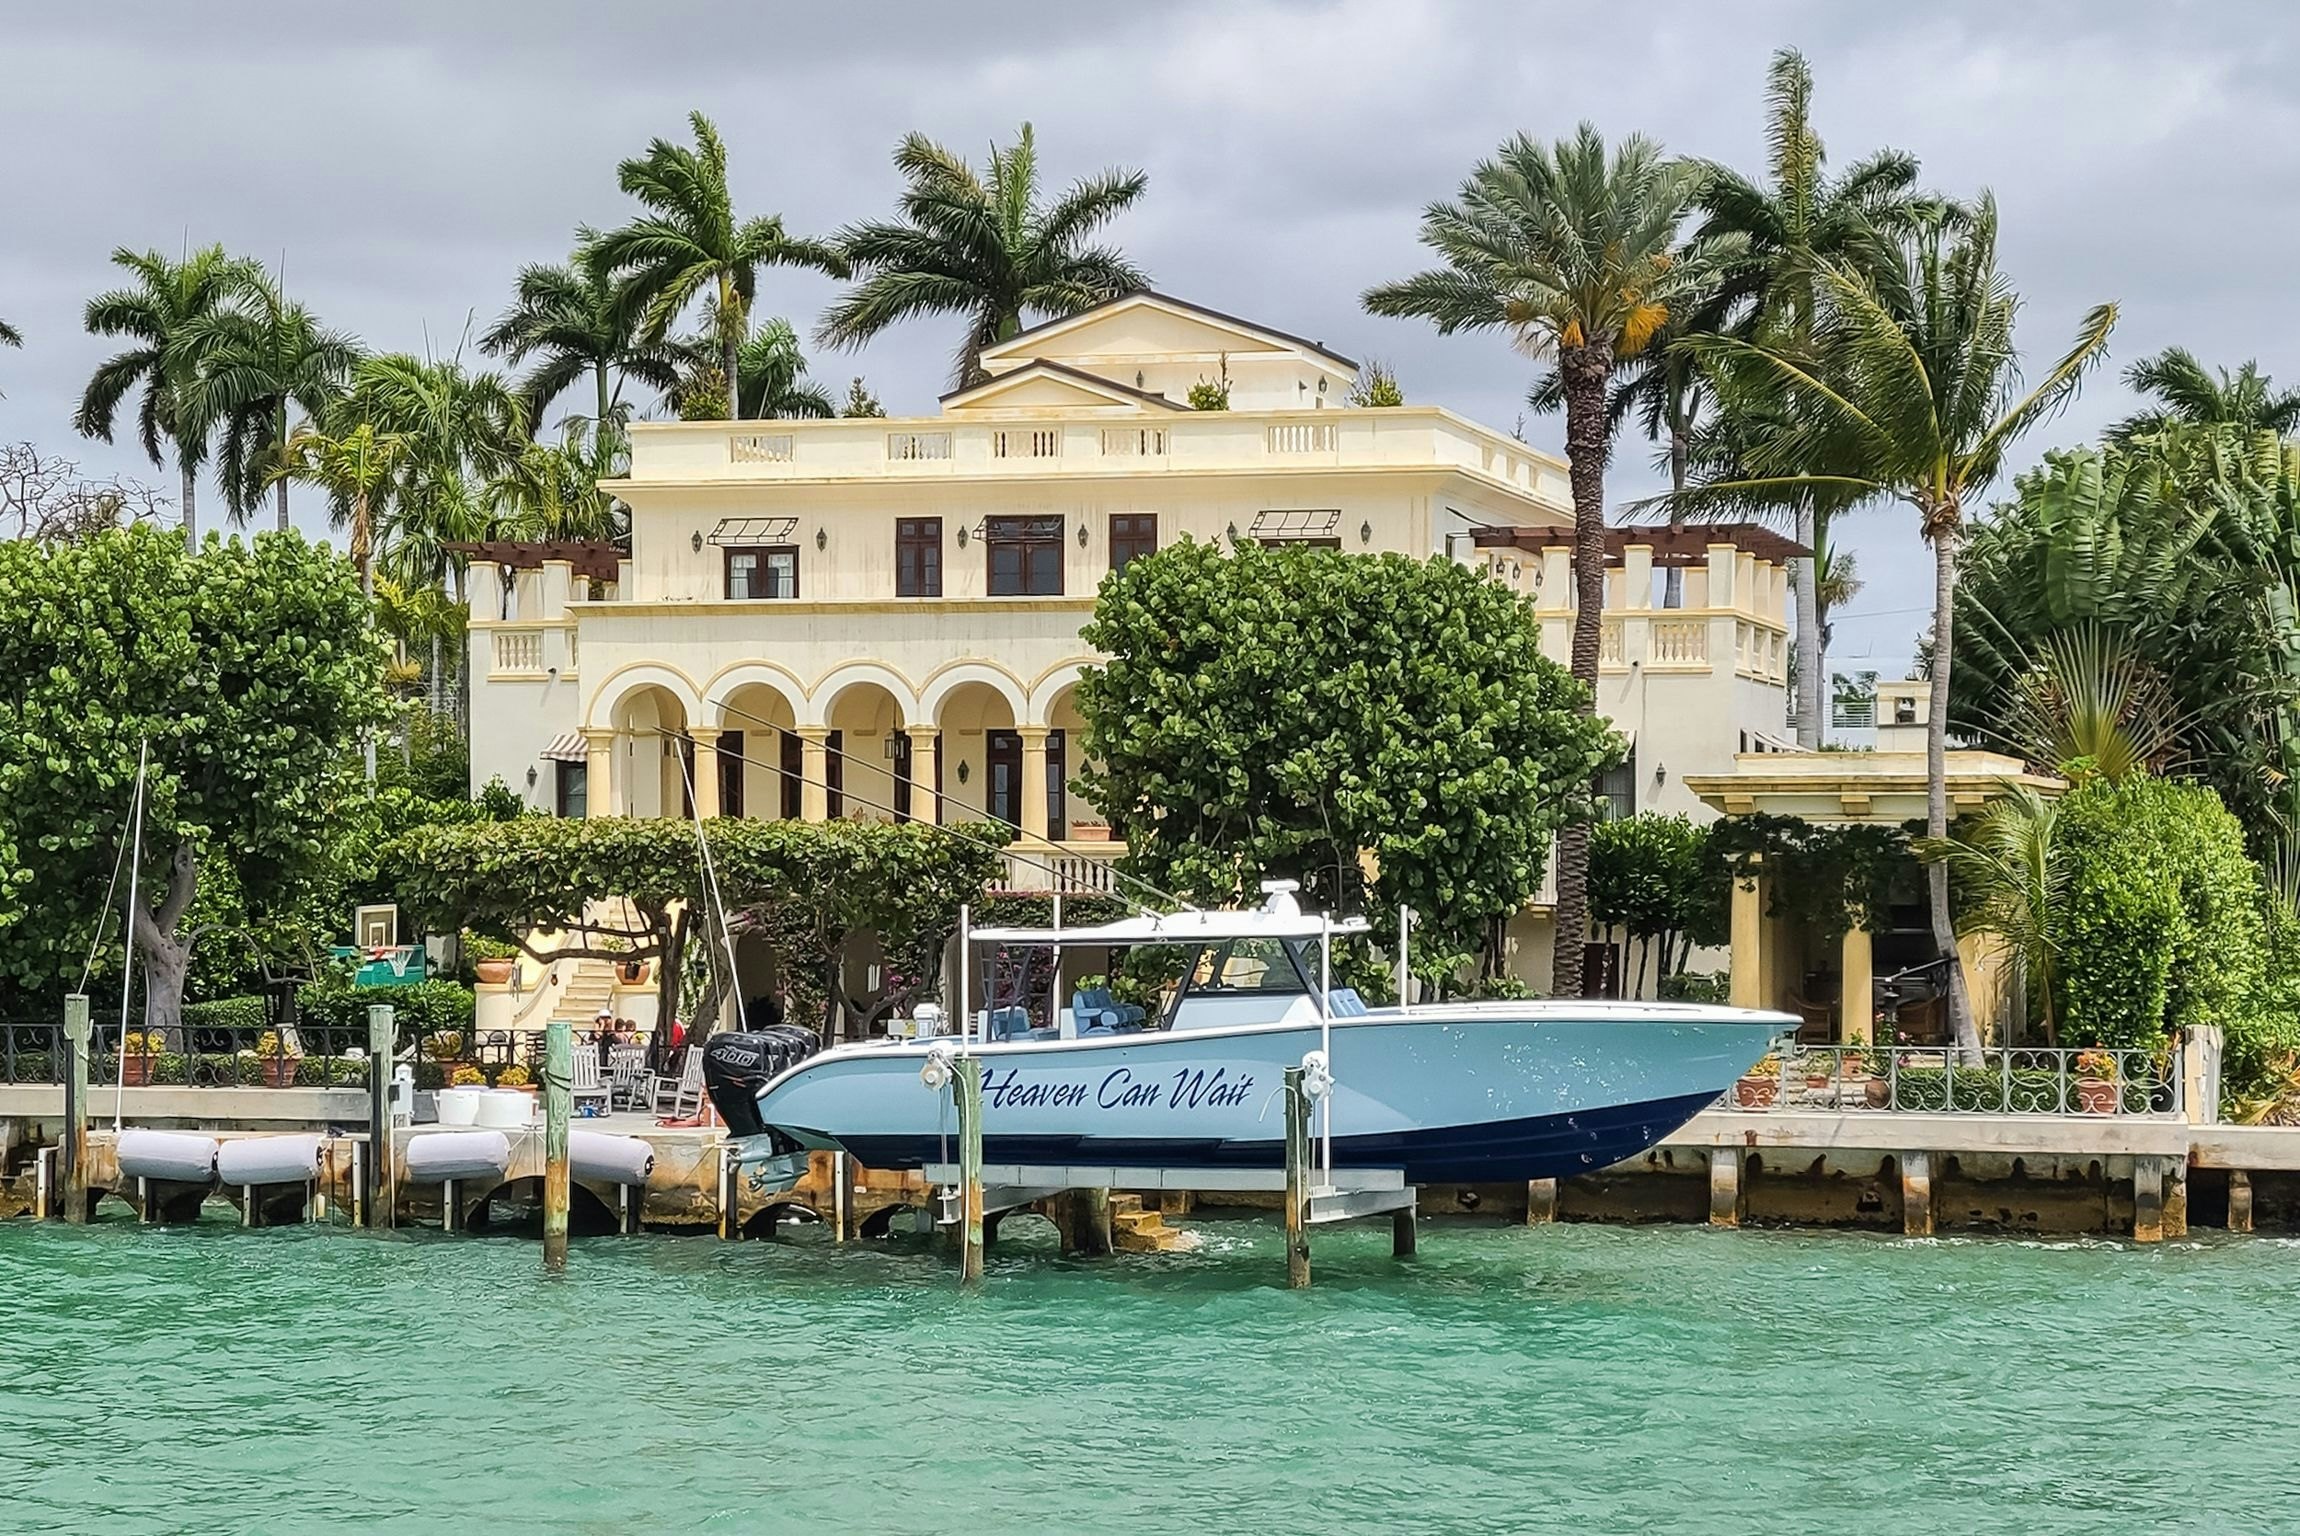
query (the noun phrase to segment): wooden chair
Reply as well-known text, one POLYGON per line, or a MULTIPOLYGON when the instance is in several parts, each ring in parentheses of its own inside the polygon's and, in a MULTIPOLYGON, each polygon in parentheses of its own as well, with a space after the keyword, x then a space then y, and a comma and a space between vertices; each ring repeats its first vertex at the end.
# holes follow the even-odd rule
POLYGON ((648 1112, 660 1116, 665 1115, 664 1102, 667 1095, 671 1106, 667 1113, 676 1119, 699 1112, 704 1090, 702 1050, 699 1045, 689 1045, 684 1050, 681 1070, 675 1078, 666 1074, 650 1074, 646 1090, 648 1112))
POLYGON ((609 1107, 636 1108, 641 1101, 643 1083, 649 1075, 646 1069, 646 1046, 637 1044, 610 1045, 605 1075, 609 1093, 609 1107))
POLYGON ((586 1101, 598 1103, 602 1114, 612 1107, 611 1091, 604 1076, 596 1047, 585 1045, 577 1048, 574 1054, 571 1097, 578 1110, 586 1101))

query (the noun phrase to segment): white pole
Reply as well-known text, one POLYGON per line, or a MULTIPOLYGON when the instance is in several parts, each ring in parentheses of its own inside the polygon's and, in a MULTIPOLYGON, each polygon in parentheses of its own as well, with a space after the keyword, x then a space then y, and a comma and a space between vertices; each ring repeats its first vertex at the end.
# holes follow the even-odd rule
POLYGON ((1321 914, 1320 998, 1321 1050, 1327 1063, 1328 1086, 1321 1102, 1323 1134, 1323 1160, 1327 1186, 1332 1185, 1332 1132, 1333 1066, 1331 1048, 1331 985, 1330 962, 1331 914, 1321 914))
POLYGON ((972 1027, 970 997, 971 963, 970 906, 962 902, 959 912, 958 931, 960 958, 958 986, 958 1000, 961 1047, 964 1051, 972 1027))
POLYGON ((122 1125, 127 1026, 132 988, 133 960, 136 941, 135 920, 138 908, 138 881, 141 853, 141 837, 148 759, 148 738, 140 742, 138 773, 132 803, 133 838, 130 866, 130 882, 125 919, 120 1039, 116 1050, 117 1064, 114 1128, 116 1136, 122 1125))
POLYGON ((1397 964, 1399 1008, 1401 1014, 1410 1012, 1411 980, 1409 962, 1409 931, 1412 914, 1410 907, 1402 904, 1399 910, 1398 960, 1397 964))

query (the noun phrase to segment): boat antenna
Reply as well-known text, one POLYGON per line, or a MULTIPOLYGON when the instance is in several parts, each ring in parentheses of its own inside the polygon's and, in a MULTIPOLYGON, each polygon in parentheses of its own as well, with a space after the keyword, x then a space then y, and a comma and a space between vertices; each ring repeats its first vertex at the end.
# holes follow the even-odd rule
MULTIPOLYGON (((1109 870, 1112 880, 1144 892, 1165 906, 1158 908, 1113 889, 1109 894, 1139 915, 1152 916, 1192 905, 1180 897, 1113 865, 1109 870)), ((954 840, 1015 859, 1060 879, 1061 869, 1046 858, 961 832, 938 821, 915 823, 954 840)), ((792 730, 722 699, 708 701, 724 714, 788 735, 792 730)), ((888 804, 842 786, 841 795, 862 805, 894 815, 907 814, 888 804)), ((802 773, 795 774, 778 762, 768 763, 745 752, 731 754, 747 764, 756 764, 785 777, 808 782, 802 773)), ((834 751, 843 759, 850 756, 844 749, 825 746, 825 751, 834 751)))
POLYGON ((117 1071, 115 1090, 114 1133, 119 1134, 123 1118, 125 1062, 128 1053, 125 1044, 132 986, 136 938, 134 922, 139 900, 138 892, 148 764, 148 740, 140 738, 138 767, 132 803, 132 852, 128 866, 129 880, 127 903, 124 913, 124 941, 120 1036, 116 1049, 117 1071))

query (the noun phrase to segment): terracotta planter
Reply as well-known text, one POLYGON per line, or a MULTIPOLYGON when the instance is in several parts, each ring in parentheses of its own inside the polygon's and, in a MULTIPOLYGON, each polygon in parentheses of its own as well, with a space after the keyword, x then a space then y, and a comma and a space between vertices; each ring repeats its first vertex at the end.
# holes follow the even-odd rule
POLYGON ((1074 824, 1070 830, 1070 840, 1076 842, 1107 842, 1112 840, 1110 828, 1105 824, 1074 824))
POLYGON ((646 980, 650 962, 643 960, 618 962, 617 968, 620 978, 625 985, 634 986, 642 984, 646 980))
POLYGON ((510 982, 515 972, 517 963, 515 959, 484 959, 474 962, 474 971, 479 982, 488 985, 503 985, 510 982))
POLYGON ((1863 1093, 1864 1102, 1871 1108, 1888 1108, 1891 1098, 1891 1085, 1888 1079, 1881 1077, 1870 1077, 1864 1082, 1863 1093))
POLYGON ((301 1058, 293 1056, 271 1056, 262 1059, 263 1078, 266 1087, 277 1089, 294 1086, 301 1058))
POLYGON ((1777 1098, 1779 1083, 1777 1076, 1744 1076, 1736 1082, 1733 1101, 1740 1107, 1762 1107, 1774 1104, 1777 1098))
POLYGON ((2076 1083, 2077 1111, 2087 1114, 2105 1115, 2116 1113, 2118 1098, 2117 1084, 2112 1080, 2093 1078, 2081 1078, 2076 1083))
POLYGON ((154 1068, 155 1056, 148 1054, 137 1055, 131 1054, 121 1058, 120 1068, 121 1074, 120 1081, 127 1086, 144 1086, 150 1083, 154 1068))

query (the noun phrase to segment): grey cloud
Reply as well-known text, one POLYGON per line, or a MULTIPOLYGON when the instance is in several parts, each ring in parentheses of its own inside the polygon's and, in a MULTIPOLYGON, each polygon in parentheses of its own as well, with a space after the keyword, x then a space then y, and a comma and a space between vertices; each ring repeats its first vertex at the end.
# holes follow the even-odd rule
MULTIPOLYGON (((1889 143, 1917 152, 1944 191, 1995 190, 2003 207, 2005 259, 2028 301, 2021 335, 2039 366, 2093 301, 2121 299, 2120 362, 2175 341, 2229 363, 2252 355, 2290 375, 2277 261, 2300 231, 2292 55, 2300 26, 2281 9, 2124 1, 1870 6, 1665 2, 1639 11, 1634 47, 1582 7, 1477 0, 1199 3, 1123 7, 490 3, 448 8, 265 4, 54 6, 10 16, 0 126, 0 314, 27 331, 26 349, 0 355, 0 438, 32 437, 103 472, 141 472, 132 449, 80 443, 69 432, 70 405, 107 346, 78 332, 79 306, 109 280, 109 248, 218 241, 285 266, 298 297, 376 346, 452 350, 470 317, 493 318, 520 263, 562 255, 574 224, 620 217, 613 164, 700 106, 722 124, 744 203, 814 233, 885 210, 897 186, 887 153, 913 127, 971 154, 1034 119, 1048 177, 1061 181, 1119 162, 1149 169, 1151 193, 1115 232, 1167 288, 1395 363, 1411 393, 1508 428, 1535 368, 1497 338, 1451 338, 1361 314, 1356 294, 1418 265, 1417 214, 1510 131, 1556 136, 1586 116, 1614 135, 1643 130, 1677 151, 1754 164, 1766 55, 1794 43, 1815 61, 1820 125, 1840 162, 1889 143)), ((1850 525, 1871 585, 1839 627, 1838 657, 1904 661, 1926 599, 1926 569, 1905 514, 1880 508, 1850 525)), ((950 327, 923 323, 815 366, 830 381, 865 372, 894 409, 929 410, 949 368, 950 327)), ((2127 409, 2122 388, 2106 374, 2034 446, 2082 438, 2127 409)), ((834 289, 818 277, 774 274, 766 302, 807 325, 834 289)), ((1644 445, 1624 443, 1613 476, 1621 500, 1656 486, 1644 445)), ((1534 418, 1527 437, 1554 447, 1559 424, 1534 418)))

